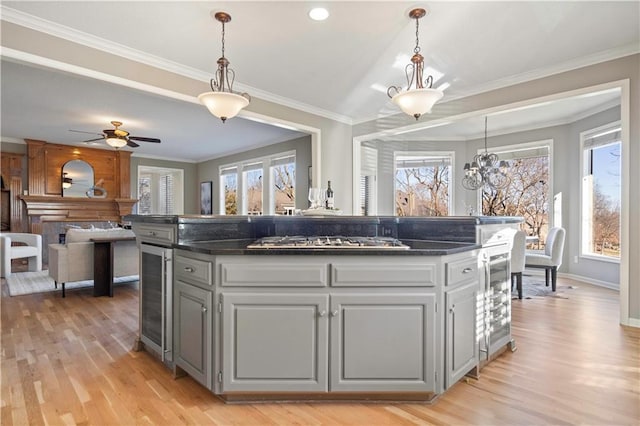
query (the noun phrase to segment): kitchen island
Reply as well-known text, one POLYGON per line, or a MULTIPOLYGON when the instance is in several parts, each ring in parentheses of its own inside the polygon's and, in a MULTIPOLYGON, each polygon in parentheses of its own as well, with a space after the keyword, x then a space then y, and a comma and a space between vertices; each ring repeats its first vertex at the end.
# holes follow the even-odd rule
MULTIPOLYGON (((185 372, 225 400, 288 399, 352 399, 431 400, 476 367, 479 361, 477 325, 479 295, 483 299, 481 246, 477 241, 477 218, 445 218, 434 225, 433 221, 362 217, 321 218, 275 217, 176 217, 152 218, 129 216, 142 244, 150 229, 158 225, 157 236, 168 227, 175 231, 176 240, 171 244, 172 272, 161 305, 164 312, 161 349, 166 365, 185 372), (262 247, 254 242, 270 236, 299 235, 309 237, 313 244, 303 247, 262 247), (357 241, 356 237, 397 239, 406 249, 350 245, 347 249, 330 242, 329 236, 339 236, 340 243, 357 241)), ((143 270, 141 274, 141 299, 151 282, 143 270)), ((153 316, 141 311, 141 319, 153 316)))

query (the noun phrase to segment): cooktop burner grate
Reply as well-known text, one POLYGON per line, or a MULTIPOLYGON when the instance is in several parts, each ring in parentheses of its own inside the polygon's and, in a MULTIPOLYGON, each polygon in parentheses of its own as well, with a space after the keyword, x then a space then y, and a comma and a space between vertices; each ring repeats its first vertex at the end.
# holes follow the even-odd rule
POLYGON ((289 248, 302 249, 307 248, 316 249, 320 248, 337 249, 347 248, 363 249, 367 248, 378 249, 407 249, 411 248, 397 239, 386 237, 356 237, 334 236, 276 236, 261 238, 248 246, 249 249, 266 249, 271 248, 284 249, 289 248))

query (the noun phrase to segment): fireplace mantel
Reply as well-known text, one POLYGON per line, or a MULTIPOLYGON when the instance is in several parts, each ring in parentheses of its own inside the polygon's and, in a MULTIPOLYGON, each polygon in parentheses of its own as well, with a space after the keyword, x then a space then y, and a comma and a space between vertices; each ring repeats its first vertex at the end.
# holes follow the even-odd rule
POLYGON ((120 222, 123 216, 130 214, 134 204, 139 200, 126 198, 77 198, 35 195, 31 196, 26 195, 20 197, 26 206, 27 214, 29 221, 29 232, 41 234, 43 222, 54 222, 107 221, 120 222))

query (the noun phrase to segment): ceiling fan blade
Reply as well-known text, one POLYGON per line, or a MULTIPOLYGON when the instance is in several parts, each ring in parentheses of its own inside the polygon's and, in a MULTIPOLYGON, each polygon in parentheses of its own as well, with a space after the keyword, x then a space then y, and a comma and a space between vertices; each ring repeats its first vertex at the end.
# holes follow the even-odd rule
POLYGON ((127 140, 127 146, 134 148, 140 147, 138 146, 140 145, 130 140, 127 140))
POLYGON ((91 132, 75 130, 70 129, 67 131, 79 133, 83 133, 95 135, 102 135, 102 133, 91 132))
POLYGON ((101 140, 105 139, 103 138, 105 137, 101 137, 99 138, 92 139, 81 141, 84 143, 93 142, 101 140))
POLYGON ((149 138, 143 137, 129 136, 129 139, 132 140, 147 142, 157 143, 161 143, 161 140, 156 138, 149 138))

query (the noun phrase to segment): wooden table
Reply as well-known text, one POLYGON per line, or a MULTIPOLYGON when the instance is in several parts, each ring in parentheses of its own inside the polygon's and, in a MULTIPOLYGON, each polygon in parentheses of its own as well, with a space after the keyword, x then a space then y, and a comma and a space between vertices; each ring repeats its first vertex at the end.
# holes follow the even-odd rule
POLYGON ((105 296, 113 297, 113 281, 114 277, 113 268, 113 256, 115 243, 121 241, 134 241, 136 237, 116 237, 114 238, 94 238, 90 239, 94 244, 94 289, 93 293, 94 297, 105 296))

